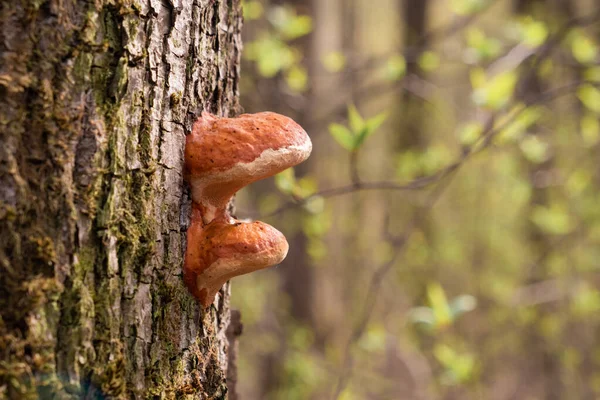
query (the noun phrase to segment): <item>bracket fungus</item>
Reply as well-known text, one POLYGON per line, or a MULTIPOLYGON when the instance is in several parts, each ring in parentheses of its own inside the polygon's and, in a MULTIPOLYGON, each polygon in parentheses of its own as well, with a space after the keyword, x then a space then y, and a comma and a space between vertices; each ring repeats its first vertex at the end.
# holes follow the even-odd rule
POLYGON ((186 137, 184 177, 191 187, 192 205, 191 223, 187 233, 187 247, 184 265, 184 280, 191 293, 206 307, 212 303, 216 294, 227 280, 233 277, 275 265, 284 260, 288 250, 288 244, 283 234, 271 226, 262 222, 242 222, 231 216, 228 210, 229 203, 236 192, 248 184, 274 175, 307 159, 312 149, 311 141, 305 131, 290 118, 271 112, 241 115, 236 118, 221 118, 205 112, 194 124, 192 132, 186 137))

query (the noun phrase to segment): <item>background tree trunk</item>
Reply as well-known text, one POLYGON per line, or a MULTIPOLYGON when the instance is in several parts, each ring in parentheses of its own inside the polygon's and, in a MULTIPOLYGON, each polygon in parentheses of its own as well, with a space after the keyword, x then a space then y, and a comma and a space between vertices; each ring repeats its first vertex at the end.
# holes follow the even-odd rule
MULTIPOLYGON (((549 400, 558 400, 564 397, 563 373, 559 350, 562 340, 553 341, 539 329, 530 329, 525 339, 528 349, 528 370, 536 372, 534 376, 525 373, 521 378, 521 386, 531 388, 530 395, 542 397, 549 400)), ((528 215, 532 215, 537 206, 547 207, 551 205, 552 199, 551 187, 543 182, 541 177, 550 175, 556 167, 556 160, 551 156, 543 162, 536 163, 523 159, 524 167, 528 174, 532 191, 528 206, 528 215)), ((553 244, 551 238, 541 229, 532 222, 527 224, 527 234, 528 246, 539 261, 536 266, 528 272, 527 284, 530 285, 541 282, 552 274, 547 259, 552 252, 553 244)), ((552 12, 565 12, 552 7, 560 4, 547 0, 516 0, 514 4, 514 10, 517 15, 535 16, 541 20, 548 20, 552 18, 552 12)), ((542 94, 547 84, 536 72, 529 80, 526 76, 519 83, 519 96, 525 100, 536 98, 542 94)), ((539 306, 536 317, 532 322, 536 324, 542 324, 549 316, 558 314, 557 307, 553 303, 539 306)), ((543 138, 548 136, 549 132, 545 132, 536 125, 532 125, 528 134, 543 138)), ((524 67, 528 68, 529 64, 524 67)))
POLYGON ((237 113, 241 17, 240 0, 182 0, 162 1, 100 0, 84 2, 73 0, 26 1, 3 2, 0 21, 0 398, 138 398, 159 397, 226 398, 227 343, 226 332, 230 317, 227 289, 218 296, 216 304, 204 313, 182 284, 181 273, 188 217, 189 201, 181 175, 185 137, 199 110, 205 109, 225 116, 237 113))

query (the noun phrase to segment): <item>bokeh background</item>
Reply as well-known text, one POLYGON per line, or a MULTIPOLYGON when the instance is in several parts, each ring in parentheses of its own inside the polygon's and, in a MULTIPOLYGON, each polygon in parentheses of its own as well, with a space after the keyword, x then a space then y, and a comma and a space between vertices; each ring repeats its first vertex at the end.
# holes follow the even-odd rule
POLYGON ((244 2, 244 44, 241 87, 242 103, 247 113, 268 110, 291 116, 309 132, 315 148, 309 162, 244 190, 237 198, 237 216, 259 218, 281 229, 289 239, 291 251, 281 266, 233 280, 233 307, 241 310, 244 332, 240 339, 238 390, 245 399, 600 399, 600 5, 594 0, 249 0, 244 2))

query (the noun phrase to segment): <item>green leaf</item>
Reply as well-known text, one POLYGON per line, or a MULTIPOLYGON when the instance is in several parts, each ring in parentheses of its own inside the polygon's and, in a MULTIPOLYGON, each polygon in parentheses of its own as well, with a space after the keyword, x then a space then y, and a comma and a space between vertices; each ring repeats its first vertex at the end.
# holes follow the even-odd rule
POLYGON ((432 145, 427 148, 425 152, 420 155, 419 161, 422 172, 427 175, 432 174, 448 164, 452 160, 452 156, 447 147, 442 144, 432 145))
POLYGON ((291 194, 294 190, 296 184, 295 175, 293 168, 290 168, 283 171, 275 176, 275 184, 278 189, 283 193, 287 194, 291 194))
POLYGON ((358 344, 361 348, 369 352, 379 351, 380 352, 384 350, 385 348, 387 336, 386 332, 383 326, 379 324, 371 324, 365 333, 365 334, 360 340, 358 344))
POLYGON ((477 305, 477 300, 474 296, 468 295, 462 295, 455 298, 451 301, 450 307, 453 317, 455 318, 467 312, 471 311, 475 309, 477 305))
POLYGON ((427 295, 432 311, 434 315, 437 326, 442 327, 449 325, 452 321, 452 313, 449 305, 447 300, 445 292, 442 287, 439 283, 432 283, 427 286, 427 295))
POLYGON ((379 126, 384 122, 387 117, 387 113, 381 113, 376 116, 366 121, 361 131, 356 134, 354 143, 353 150, 358 150, 362 146, 366 139, 374 133, 379 126))
POLYGON ((575 197, 579 196, 584 191, 589 188, 594 187, 590 185, 593 177, 589 170, 584 168, 580 168, 572 173, 568 178, 565 184, 565 188, 570 196, 575 197))
POLYGON ((266 36, 247 44, 244 54, 246 59, 256 62, 258 70, 261 76, 266 77, 273 77, 280 71, 288 68, 296 62, 297 57, 293 49, 283 42, 275 38, 266 36))
POLYGON ((354 137, 348 128, 340 124, 336 123, 331 123, 328 127, 329 132, 338 143, 344 148, 349 151, 354 150, 354 137))
POLYGON ((307 87, 308 77, 307 72, 305 68, 299 65, 294 65, 287 70, 286 77, 286 81, 288 85, 293 91, 297 92, 301 92, 305 91, 307 87))
POLYGON ((348 116, 349 126, 351 131, 355 136, 359 132, 364 129, 365 123, 363 119, 356 108, 353 104, 348 104, 348 116))
POLYGON ((431 51, 424 51, 420 56, 418 60, 418 64, 423 71, 432 71, 438 68, 440 64, 440 57, 435 53, 431 51))
POLYGON ((484 69, 480 67, 475 67, 477 68, 472 68, 469 72, 469 77, 471 85, 473 89, 479 89, 484 87, 487 81, 487 77, 484 69))
POLYGON ((596 113, 600 114, 600 90, 599 90, 593 86, 589 85, 584 85, 578 89, 577 96, 588 109, 596 113))
POLYGON ((484 32, 480 29, 473 27, 467 30, 466 34, 466 38, 468 46, 475 48, 481 47, 486 41, 486 37, 484 32))
POLYGON ((538 137, 534 135, 529 135, 523 139, 520 144, 520 148, 526 158, 530 161, 534 163, 541 163, 547 160, 549 156, 549 147, 547 143, 543 141, 538 137))
POLYGON ((574 225, 568 212, 564 207, 555 204, 548 207, 540 206, 536 206, 532 212, 531 219, 540 229, 549 234, 562 235, 571 232, 574 227, 574 225))
POLYGON ((592 63, 596 60, 598 53, 598 48, 596 44, 588 37, 580 33, 578 33, 573 35, 571 43, 571 50, 574 57, 579 63, 586 64, 592 63))
POLYGON ((457 353, 452 348, 447 345, 443 344, 439 344, 434 347, 434 355, 439 362, 444 366, 448 367, 452 365, 455 361, 457 357, 457 353))
POLYGON ((273 26, 280 32, 284 39, 291 40, 301 37, 311 32, 312 28, 312 20, 310 16, 306 15, 297 15, 294 9, 288 6, 277 6, 272 8, 271 12, 269 14, 269 19, 273 26))
MULTIPOLYGON (((531 106, 525 109, 515 108, 515 112, 518 112, 516 118, 509 114, 508 118, 515 118, 502 129, 496 137, 496 143, 503 143, 512 142, 520 137, 536 122, 541 118, 543 112, 541 107, 531 106)), ((498 121, 499 124, 503 124, 505 121, 498 121)))
POLYGON ((529 47, 534 48, 539 46, 544 43, 548 35, 548 29, 545 23, 528 18, 525 21, 522 26, 523 32, 523 43, 529 47))
POLYGON ((465 146, 469 146, 475 143, 480 137, 483 130, 481 123, 477 122, 471 122, 463 126, 459 134, 459 139, 461 144, 465 146))
POLYGON ((323 197, 321 196, 314 196, 309 199, 305 203, 303 206, 305 210, 312 214, 319 214, 323 212, 325 208, 325 201, 323 197))
POLYGON ((306 35, 312 31, 312 18, 306 15, 302 15, 296 17, 292 19, 291 23, 287 25, 285 30, 283 32, 286 39, 291 40, 301 37, 306 35))
POLYGON ((585 70, 583 74, 583 78, 587 81, 600 83, 600 67, 590 67, 585 70))
POLYGON ((259 1, 243 1, 242 3, 244 20, 254 20, 259 19, 263 15, 264 9, 262 5, 259 1))
POLYGON ((311 215, 304 217, 302 223, 303 231, 307 236, 315 238, 318 237, 322 237, 328 232, 331 227, 331 218, 325 215, 311 215))
POLYGON ((458 382, 463 383, 469 381, 473 375, 475 367, 475 359, 472 355, 468 354, 463 354, 458 356, 454 363, 452 364, 451 369, 456 377, 458 382))
POLYGON ((578 290, 572 301, 571 307, 573 311, 576 315, 583 316, 591 316, 597 313, 600 309, 600 292, 594 289, 587 286, 585 286, 578 290))
POLYGON ((467 31, 466 37, 469 48, 465 54, 466 57, 469 63, 476 63, 482 60, 492 59, 498 55, 502 49, 502 45, 499 40, 492 38, 487 38, 482 30, 476 28, 472 28, 467 31))
POLYGON ((435 327, 435 318, 432 310, 428 307, 415 307, 408 313, 408 318, 412 323, 417 324, 424 324, 431 327, 435 327))
POLYGON ((463 383, 469 381, 475 372, 476 360, 474 356, 470 354, 460 354, 448 345, 444 344, 437 344, 434 348, 433 352, 435 357, 442 366, 446 369, 441 382, 445 384, 453 385, 457 383, 463 383))
POLYGON ((341 394, 339 395, 337 400, 358 400, 360 397, 360 395, 357 395, 352 387, 348 387, 343 390, 341 394))
POLYGON ((316 192, 318 188, 317 182, 314 178, 306 176, 297 181, 296 185, 294 189, 294 195, 304 198, 309 196, 316 192))
POLYGON ((406 71, 406 59, 401 55, 397 54, 390 57, 387 62, 385 66, 384 73, 384 77, 389 80, 394 81, 401 79, 405 75, 406 71))
POLYGON ((600 139, 600 124, 599 117, 591 113, 586 113, 582 118, 580 122, 581 133, 584 143, 587 147, 591 147, 598 143, 600 139))
POLYGON ((322 57, 322 62, 326 70, 330 72, 338 72, 343 70, 346 64, 346 59, 345 55, 341 52, 335 51, 337 52, 330 52, 322 57))
POLYGON ((517 74, 513 71, 508 71, 497 75, 490 80, 482 87, 474 91, 473 96, 474 101, 479 105, 483 105, 495 110, 500 109, 506 105, 512 97, 517 80, 517 74))
POLYGON ((450 4, 451 7, 454 12, 460 15, 470 15, 477 12, 481 10, 485 7, 489 0, 452 0, 450 4))
POLYGON ((406 180, 412 179, 421 174, 422 170, 420 158, 420 155, 414 151, 408 150, 396 156, 396 176, 401 179, 406 180))
POLYGON ((370 132, 369 131, 369 135, 376 130, 384 123, 388 116, 387 112, 383 112, 373 117, 368 119, 366 123, 367 128, 370 132))

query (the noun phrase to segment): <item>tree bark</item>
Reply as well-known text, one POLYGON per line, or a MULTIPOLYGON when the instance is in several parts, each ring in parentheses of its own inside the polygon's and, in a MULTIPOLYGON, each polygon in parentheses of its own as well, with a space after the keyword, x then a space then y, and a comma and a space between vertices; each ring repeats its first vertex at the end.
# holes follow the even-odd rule
POLYGON ((190 202, 181 176, 185 138, 199 110, 205 109, 224 116, 237 113, 241 17, 240 0, 94 0, 23 0, 3 3, 0 11, 0 398, 226 398, 227 343, 226 332, 230 317, 227 286, 210 309, 204 313, 182 283, 181 274, 190 202))

